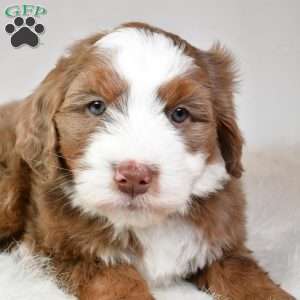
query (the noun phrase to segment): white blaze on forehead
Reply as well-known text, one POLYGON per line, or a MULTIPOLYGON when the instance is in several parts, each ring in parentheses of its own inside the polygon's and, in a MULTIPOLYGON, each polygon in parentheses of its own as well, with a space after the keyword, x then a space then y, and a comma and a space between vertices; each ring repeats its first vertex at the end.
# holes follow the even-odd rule
POLYGON ((129 84, 130 90, 137 89, 145 92, 145 89, 149 91, 153 90, 163 83, 173 78, 186 72, 194 66, 192 58, 184 54, 184 48, 176 46, 172 40, 165 35, 134 28, 121 28, 105 36, 95 44, 102 50, 106 50, 111 58, 113 66, 122 78, 126 80, 129 84))

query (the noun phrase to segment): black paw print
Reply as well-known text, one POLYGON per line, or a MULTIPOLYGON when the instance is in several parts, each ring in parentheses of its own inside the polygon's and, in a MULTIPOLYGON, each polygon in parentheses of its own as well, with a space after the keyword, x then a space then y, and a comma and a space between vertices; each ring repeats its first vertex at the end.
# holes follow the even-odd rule
POLYGON ((16 17, 14 20, 14 24, 7 24, 5 28, 5 31, 10 34, 12 34, 11 39, 11 43, 13 47, 18 47, 24 44, 26 44, 32 47, 34 47, 38 45, 39 41, 38 35, 44 32, 45 28, 42 24, 36 24, 35 26, 35 19, 32 17, 27 17, 25 22, 26 26, 24 23, 24 19, 21 17, 16 17))

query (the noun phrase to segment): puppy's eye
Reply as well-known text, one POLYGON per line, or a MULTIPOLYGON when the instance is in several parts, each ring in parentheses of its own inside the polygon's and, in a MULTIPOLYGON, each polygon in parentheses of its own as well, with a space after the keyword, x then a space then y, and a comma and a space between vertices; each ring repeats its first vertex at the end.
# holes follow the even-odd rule
POLYGON ((98 116, 104 113, 106 109, 106 106, 104 102, 99 100, 95 101, 93 101, 88 104, 88 109, 90 113, 96 116, 98 116))
POLYGON ((187 120, 190 116, 190 114, 188 110, 182 107, 177 107, 171 114, 170 116, 172 121, 175 123, 182 123, 187 120))

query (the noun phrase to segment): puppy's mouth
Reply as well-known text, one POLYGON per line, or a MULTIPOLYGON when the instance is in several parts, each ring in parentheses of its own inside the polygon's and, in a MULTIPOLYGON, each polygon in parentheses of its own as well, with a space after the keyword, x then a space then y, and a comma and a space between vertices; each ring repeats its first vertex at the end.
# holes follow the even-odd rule
POLYGON ((172 209, 163 206, 159 204, 153 205, 153 195, 147 193, 147 194, 131 196, 127 195, 128 194, 121 195, 115 199, 112 203, 108 203, 104 204, 102 203, 98 205, 99 210, 106 211, 112 211, 117 210, 133 212, 146 212, 158 214, 168 214, 172 209))
POLYGON ((150 195, 145 194, 141 195, 137 195, 133 193, 133 194, 130 195, 126 194, 122 194, 120 198, 119 197, 116 206, 117 206, 122 209, 131 210, 129 211, 147 210, 151 209, 152 205, 151 204, 150 195))

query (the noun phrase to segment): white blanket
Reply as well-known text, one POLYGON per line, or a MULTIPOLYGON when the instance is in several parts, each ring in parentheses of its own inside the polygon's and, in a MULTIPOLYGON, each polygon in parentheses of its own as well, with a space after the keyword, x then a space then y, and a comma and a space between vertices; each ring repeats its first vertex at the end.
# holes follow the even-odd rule
MULTIPOLYGON (((256 256, 261 264, 270 274, 273 279, 278 282, 298 299, 300 299, 300 168, 300 147, 285 148, 280 151, 277 147, 246 153, 244 161, 246 171, 244 177, 245 190, 248 200, 248 215, 249 247, 254 250, 256 256)), ((70 300, 74 298, 65 294, 57 288, 51 276, 43 273, 38 266, 46 261, 39 259, 33 259, 25 253, 23 248, 13 254, 0 254, 0 300, 70 300)), ((212 300, 211 296, 200 292, 190 285, 182 282, 172 287, 153 291, 157 300, 212 300)))

